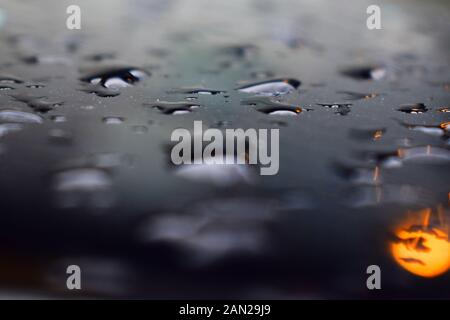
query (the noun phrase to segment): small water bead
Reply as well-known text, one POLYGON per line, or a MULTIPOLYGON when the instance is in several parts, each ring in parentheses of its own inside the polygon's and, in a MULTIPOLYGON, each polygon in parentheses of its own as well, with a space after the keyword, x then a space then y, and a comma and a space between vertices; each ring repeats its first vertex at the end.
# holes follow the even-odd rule
POLYGON ((169 90, 168 93, 172 93, 172 94, 176 93, 183 94, 191 94, 210 95, 215 95, 224 93, 227 91, 222 90, 212 89, 200 87, 184 87, 186 88, 181 88, 169 90))
POLYGON ((446 113, 450 113, 450 107, 443 107, 439 109, 438 108, 438 112, 446 113))
POLYGON ((32 123, 39 124, 43 123, 43 118, 40 116, 36 114, 28 112, 15 110, 8 110, 2 109, 4 110, 0 110, 0 121, 10 122, 21 123, 32 123))
POLYGON ((106 124, 111 125, 116 125, 121 124, 123 123, 125 119, 122 117, 117 117, 111 116, 109 117, 105 117, 101 120, 106 124))
POLYGON ((153 107, 154 108, 160 111, 165 114, 176 115, 186 114, 191 112, 195 109, 200 107, 199 105, 187 103, 185 101, 177 102, 172 102, 160 101, 152 104, 144 104, 144 105, 153 107))
POLYGON ((318 103, 317 105, 332 109, 336 109, 336 111, 335 113, 343 116, 348 115, 346 114, 350 113, 351 109, 350 106, 353 104, 347 103, 318 103))
POLYGON ((26 87, 31 89, 35 89, 44 88, 45 86, 41 84, 34 84, 30 85, 27 85, 26 87))
POLYGON ((94 94, 100 97, 105 98, 111 98, 120 95, 120 92, 118 91, 105 88, 100 85, 87 85, 82 88, 79 90, 88 93, 94 94))
POLYGON ((243 105, 254 106, 260 112, 271 115, 278 116, 294 116, 299 115, 302 111, 309 111, 300 107, 301 106, 287 104, 276 101, 272 101, 269 97, 254 97, 250 98, 242 99, 241 104, 243 105))
POLYGON ((14 90, 15 88, 8 86, 0 86, 0 91, 5 91, 14 90))
POLYGON ((20 84, 24 81, 16 77, 7 75, 0 75, 0 83, 3 84, 20 84))
POLYGON ((322 106, 328 108, 336 109, 349 107, 353 105, 350 103, 317 103, 317 105, 322 106))
MULTIPOLYGON (((226 163, 212 164, 205 163, 201 164, 188 164, 179 166, 174 170, 175 175, 196 182, 208 183, 220 187, 227 187, 241 183, 252 183, 253 179, 252 173, 247 165, 241 164, 224 164, 226 163)), ((206 159, 203 161, 207 162, 210 160, 206 159)))
POLYGON ((52 179, 53 187, 56 192, 56 204, 60 207, 65 209, 79 207, 87 207, 99 209, 110 207, 114 202, 114 198, 111 192, 112 182, 112 176, 108 171, 93 167, 77 167, 67 169, 54 173, 52 179))
POLYGON ((179 115, 188 114, 192 111, 186 110, 173 110, 171 114, 174 115, 179 115))
POLYGON ((398 111, 410 114, 419 114, 427 112, 429 109, 422 103, 417 103, 413 104, 405 104, 401 105, 398 109, 398 111))
POLYGON ((277 116, 295 116, 299 115, 302 111, 303 110, 299 107, 291 107, 289 108, 263 108, 257 110, 259 111, 270 115, 277 116))
POLYGON ((70 169, 57 173, 54 177, 54 186, 56 190, 61 191, 65 191, 84 190, 91 191, 101 189, 109 188, 112 183, 110 175, 105 171, 100 169, 94 168, 73 168, 75 169, 70 169))
POLYGON ((61 115, 53 115, 55 116, 51 116, 50 119, 54 122, 59 123, 66 122, 67 120, 67 118, 65 116, 61 115))
POLYGON ((386 75, 387 71, 385 67, 381 66, 373 65, 369 65, 367 66, 357 66, 345 68, 341 70, 341 74, 348 77, 352 78, 356 80, 379 80, 383 79, 386 75))
POLYGON ((275 79, 273 80, 263 81, 239 87, 237 90, 241 92, 249 93, 264 96, 278 96, 287 94, 295 90, 300 86, 301 82, 295 79, 275 79))

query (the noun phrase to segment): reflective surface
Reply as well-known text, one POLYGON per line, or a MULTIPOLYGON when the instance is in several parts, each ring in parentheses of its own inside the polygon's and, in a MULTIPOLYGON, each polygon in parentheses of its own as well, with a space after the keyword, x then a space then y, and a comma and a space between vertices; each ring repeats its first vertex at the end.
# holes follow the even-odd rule
POLYGON ((449 247, 450 138, 449 55, 450 7, 448 1, 381 1, 383 30, 366 29, 366 9, 370 1, 350 1, 344 6, 338 1, 184 1, 178 0, 78 1, 82 11, 82 29, 69 31, 65 28, 67 1, 33 1, 4 0, 0 5, 0 298, 105 297, 142 298, 272 298, 292 299, 315 298, 450 298, 449 247), (275 176, 260 176, 258 168, 248 165, 206 165, 176 167, 170 163, 171 131, 181 127, 192 130, 194 120, 202 120, 206 128, 280 128, 280 172, 275 176), (73 264, 81 266, 83 291, 66 290, 66 267, 73 264), (382 290, 371 291, 366 288, 367 267, 374 264, 381 267, 382 290))

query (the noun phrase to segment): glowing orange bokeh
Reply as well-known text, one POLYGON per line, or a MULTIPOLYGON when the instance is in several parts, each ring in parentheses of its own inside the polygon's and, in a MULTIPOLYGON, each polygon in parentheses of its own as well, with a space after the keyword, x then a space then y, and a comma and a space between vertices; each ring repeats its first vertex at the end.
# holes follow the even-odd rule
POLYGON ((406 270, 416 275, 429 278, 437 276, 447 272, 450 268, 450 254, 449 227, 445 220, 443 209, 438 206, 435 218, 431 209, 426 209, 410 213, 409 217, 395 230, 395 235, 397 239, 390 244, 390 248, 392 255, 398 264, 406 270), (436 222, 429 223, 433 217, 436 222))

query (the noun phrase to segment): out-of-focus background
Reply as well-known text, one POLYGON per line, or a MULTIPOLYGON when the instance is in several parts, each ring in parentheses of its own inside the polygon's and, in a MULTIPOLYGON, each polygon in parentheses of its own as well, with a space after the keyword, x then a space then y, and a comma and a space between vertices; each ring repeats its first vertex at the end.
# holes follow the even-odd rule
POLYGON ((280 299, 391 298, 450 298, 449 194, 450 190, 450 95, 450 3, 446 1, 380 1, 382 30, 368 30, 366 9, 373 1, 291 0, 189 1, 175 0, 41 1, 1 0, 0 15, 0 298, 257 298, 280 299), (170 132, 181 127, 192 130, 194 120, 202 120, 205 128, 278 128, 280 132, 280 172, 274 176, 260 176, 258 168, 248 165, 180 167, 170 165, 170 132), (67 265, 80 265, 82 272, 82 291, 66 289, 67 265), (382 290, 367 290, 367 266, 378 265, 382 273, 382 290), (66 29, 67 6, 75 4, 81 7, 81 30, 66 29), (302 83, 296 88, 278 79, 295 79, 302 83), (268 92, 258 92, 258 84, 268 80, 268 92), (274 88, 280 84, 287 92, 277 92, 274 88), (253 90, 238 90, 247 85, 253 90))

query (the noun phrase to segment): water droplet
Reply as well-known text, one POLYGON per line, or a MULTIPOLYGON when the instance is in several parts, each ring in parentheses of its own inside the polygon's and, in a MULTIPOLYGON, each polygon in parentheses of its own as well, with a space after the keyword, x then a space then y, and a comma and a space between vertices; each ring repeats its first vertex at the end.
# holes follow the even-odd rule
POLYGON ((54 177, 54 186, 57 191, 73 191, 78 190, 91 191, 108 188, 110 187, 112 183, 110 175, 106 171, 95 168, 73 168, 75 169, 70 169, 57 173, 54 177))
POLYGON ((450 113, 450 107, 444 107, 442 108, 441 108, 437 111, 439 112, 446 113, 450 113))
POLYGON ((0 91, 5 91, 14 90, 15 88, 8 86, 0 86, 0 91))
POLYGON ((227 91, 198 87, 188 87, 184 88, 174 89, 168 91, 168 93, 173 93, 188 94, 192 94, 211 95, 215 95, 224 93, 227 91))
POLYGON ((115 97, 121 94, 120 93, 119 91, 118 91, 105 88, 100 85, 85 85, 84 87, 79 90, 81 91, 97 95, 97 96, 106 98, 115 97))
POLYGON ((45 86, 41 84, 30 84, 32 85, 27 85, 26 87, 31 89, 35 89, 44 88, 45 86))
POLYGON ((43 118, 38 115, 28 112, 21 111, 15 110, 0 110, 0 120, 3 121, 7 122, 26 123, 34 123, 39 124, 43 123, 43 118))
POLYGON ((190 113, 193 109, 199 108, 200 106, 198 105, 187 103, 183 101, 181 102, 173 102, 159 101, 152 104, 146 104, 144 105, 149 105, 165 114, 177 115, 190 113))
POLYGON ((122 117, 108 116, 110 117, 104 117, 103 120, 104 123, 110 125, 115 125, 123 123, 125 119, 122 117))
POLYGON ((266 113, 270 115, 279 116, 296 116, 302 112, 302 109, 298 107, 292 107, 289 109, 284 108, 274 109, 275 108, 269 109, 259 109, 259 111, 266 113))
POLYGON ((295 116, 306 110, 299 106, 286 104, 279 102, 270 100, 268 97, 254 97, 252 98, 243 99, 241 102, 242 105, 256 106, 258 111, 271 115, 278 116, 295 116))
POLYGON ((197 182, 208 183, 220 187, 227 187, 241 183, 251 184, 253 180, 253 174, 248 165, 242 164, 226 164, 224 159, 222 163, 212 163, 212 161, 217 159, 203 159, 204 163, 200 164, 186 164, 175 167, 174 171, 175 175, 183 178, 197 182))
POLYGON ((96 168, 105 169, 114 169, 120 167, 124 167, 124 166, 128 167, 132 166, 134 162, 134 158, 132 155, 126 154, 106 152, 104 153, 96 153, 89 156, 87 164, 90 164, 96 168))
POLYGON ((4 75, 0 75, 0 83, 7 84, 20 84, 24 81, 16 77, 12 76, 4 75))
POLYGON ((341 74, 348 77, 358 80, 380 80, 384 78, 387 72, 385 68, 381 66, 354 66, 356 67, 351 67, 341 70, 341 74))
POLYGON ((67 120, 67 118, 65 116, 61 115, 55 115, 50 117, 51 120, 57 123, 66 122, 67 120))
POLYGON ((55 173, 53 177, 53 186, 57 193, 57 205, 63 208, 71 208, 83 206, 98 208, 106 208, 112 206, 113 200, 110 190, 112 186, 112 177, 107 171, 96 168, 87 168, 74 168, 68 169, 55 173))
POLYGON ((95 85, 100 85, 106 88, 115 90, 121 88, 134 84, 142 79, 149 74, 144 71, 137 68, 131 67, 108 67, 94 70, 87 73, 88 74, 84 76, 79 80, 95 85))
POLYGON ((429 110, 428 109, 423 103, 416 103, 414 104, 407 104, 401 105, 398 109, 398 111, 411 114, 420 114, 425 112, 429 110))
POLYGON ((284 95, 289 93, 295 90, 300 86, 301 82, 295 79, 274 79, 276 80, 271 80, 259 82, 239 87, 237 90, 241 92, 249 93, 264 96, 275 96, 284 95))

